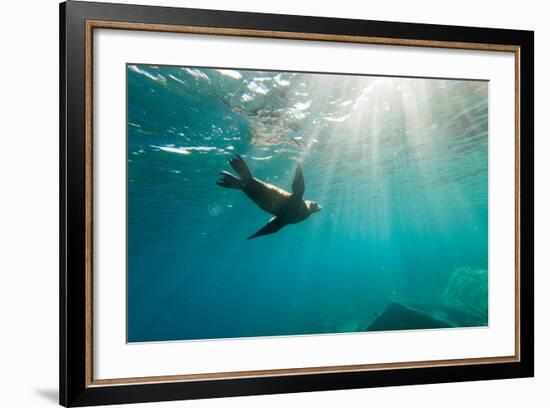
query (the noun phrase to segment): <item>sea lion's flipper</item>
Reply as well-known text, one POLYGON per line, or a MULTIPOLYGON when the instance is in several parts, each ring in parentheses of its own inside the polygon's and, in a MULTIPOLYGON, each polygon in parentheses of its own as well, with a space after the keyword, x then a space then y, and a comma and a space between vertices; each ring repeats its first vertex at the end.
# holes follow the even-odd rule
POLYGON ((247 238, 248 239, 252 239, 256 238, 260 236, 266 235, 274 233, 278 231, 286 225, 282 222, 280 218, 274 217, 269 220, 270 221, 259 230, 255 233, 247 238))
POLYGON ((298 163, 296 169, 294 179, 292 185, 292 192, 293 196, 297 198, 302 199, 305 189, 305 183, 304 181, 302 169, 300 163, 298 163))
POLYGON ((252 177, 252 175, 247 165, 240 155, 235 155, 237 156, 229 160, 229 163, 232 167, 238 174, 244 182, 245 182, 249 181, 252 177))
POLYGON ((216 182, 217 185, 223 187, 237 189, 242 189, 243 185, 243 184, 242 180, 236 177, 228 172, 222 170, 220 179, 216 182))

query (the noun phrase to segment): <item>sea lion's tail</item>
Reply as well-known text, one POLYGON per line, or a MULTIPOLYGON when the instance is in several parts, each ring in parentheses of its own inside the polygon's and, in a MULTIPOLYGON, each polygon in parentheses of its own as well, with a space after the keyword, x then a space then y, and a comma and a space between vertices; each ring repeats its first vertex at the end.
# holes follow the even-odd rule
POLYGON ((229 163, 232 167, 238 174, 245 183, 252 179, 252 175, 247 165, 240 155, 235 155, 237 156, 229 160, 229 163))
POLYGON ((229 188, 238 189, 242 189, 243 185, 243 181, 240 179, 229 173, 225 171, 223 171, 222 170, 220 179, 216 182, 217 185, 222 187, 229 188))

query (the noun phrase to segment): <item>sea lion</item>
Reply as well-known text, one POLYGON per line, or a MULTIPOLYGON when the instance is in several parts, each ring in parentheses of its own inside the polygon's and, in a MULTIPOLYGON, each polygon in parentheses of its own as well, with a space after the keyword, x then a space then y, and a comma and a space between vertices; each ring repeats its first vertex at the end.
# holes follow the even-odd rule
POLYGON ((263 210, 273 215, 267 224, 255 233, 246 239, 252 239, 277 232, 286 225, 293 224, 303 221, 312 214, 321 210, 321 208, 316 202, 302 199, 305 189, 303 174, 300 164, 298 162, 292 186, 292 194, 279 187, 265 182, 253 177, 247 165, 241 156, 237 155, 228 161, 231 166, 238 174, 239 178, 226 171, 221 171, 221 176, 216 184, 222 187, 241 190, 257 205, 263 210))

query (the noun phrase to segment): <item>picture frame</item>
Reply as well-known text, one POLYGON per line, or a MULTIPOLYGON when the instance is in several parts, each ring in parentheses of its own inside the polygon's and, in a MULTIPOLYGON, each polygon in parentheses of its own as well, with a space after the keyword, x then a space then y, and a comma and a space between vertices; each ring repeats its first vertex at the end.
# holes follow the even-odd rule
POLYGON ((534 376, 534 61, 534 32, 528 31, 282 15, 69 1, 60 4, 60 383, 60 403, 64 406, 80 406, 314 391, 526 377, 534 376), (95 33, 99 30, 113 30, 125 33, 163 33, 208 36, 213 39, 246 38, 269 40, 301 41, 306 44, 328 43, 336 47, 348 44, 406 48, 412 54, 421 50, 438 50, 481 51, 491 53, 508 53, 514 61, 514 110, 514 148, 513 181, 514 197, 508 197, 514 208, 514 298, 508 300, 514 304, 514 352, 510 355, 500 356, 317 366, 292 366, 283 369, 266 367, 260 370, 226 371, 178 375, 128 376, 121 378, 95 378, 94 355, 98 349, 94 328, 96 316, 94 307, 98 294, 94 289, 94 247, 98 245, 94 227, 94 172, 100 163, 94 152, 95 89, 94 72, 95 33))

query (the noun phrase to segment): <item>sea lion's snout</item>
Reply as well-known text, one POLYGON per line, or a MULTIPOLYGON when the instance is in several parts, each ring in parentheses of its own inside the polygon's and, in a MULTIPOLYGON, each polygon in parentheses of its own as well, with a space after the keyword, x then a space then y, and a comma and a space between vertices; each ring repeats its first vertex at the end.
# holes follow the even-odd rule
POLYGON ((311 202, 310 207, 311 212, 314 213, 318 212, 322 210, 322 207, 318 204, 315 202, 311 202))

